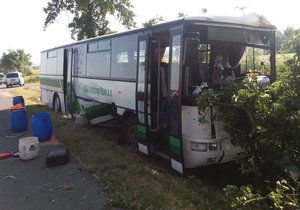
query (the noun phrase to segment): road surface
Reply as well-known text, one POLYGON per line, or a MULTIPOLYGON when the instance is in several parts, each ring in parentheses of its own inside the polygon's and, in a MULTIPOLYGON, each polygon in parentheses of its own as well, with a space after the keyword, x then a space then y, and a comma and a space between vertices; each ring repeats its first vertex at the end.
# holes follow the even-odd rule
MULTIPOLYGON (((24 161, 17 158, 13 158, 0 160, 0 209, 27 210, 43 209, 44 210, 52 209, 59 210, 90 209, 107 209, 106 203, 110 199, 110 195, 98 184, 93 176, 82 166, 78 160, 72 157, 67 165, 48 168, 45 165, 45 157, 47 152, 56 148, 62 147, 62 145, 40 145, 40 156, 33 160, 24 161)), ((10 116, 8 108, 12 105, 12 97, 9 93, 9 89, 2 85, 0 87, 0 151, 9 150, 16 152, 18 151, 18 139, 22 137, 31 136, 31 129, 30 124, 27 132, 20 137, 14 138, 9 138, 11 133, 10 126, 10 116)))

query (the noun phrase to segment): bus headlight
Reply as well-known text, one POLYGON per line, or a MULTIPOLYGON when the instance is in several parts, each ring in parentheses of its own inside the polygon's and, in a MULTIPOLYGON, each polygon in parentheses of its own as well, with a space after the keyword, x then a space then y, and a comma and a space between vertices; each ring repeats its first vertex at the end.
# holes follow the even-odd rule
POLYGON ((218 143, 209 143, 209 150, 218 150, 218 143))
POLYGON ((201 143, 191 142, 191 150, 195 151, 199 151, 203 152, 207 151, 207 144, 205 143, 201 143))

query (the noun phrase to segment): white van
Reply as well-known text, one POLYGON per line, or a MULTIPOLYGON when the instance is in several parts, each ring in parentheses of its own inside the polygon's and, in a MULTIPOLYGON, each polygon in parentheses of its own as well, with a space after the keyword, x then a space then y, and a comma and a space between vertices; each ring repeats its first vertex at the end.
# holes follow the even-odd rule
POLYGON ((17 72, 10 72, 6 74, 6 87, 12 87, 14 85, 24 86, 25 84, 24 78, 22 74, 22 73, 15 71, 17 72))
POLYGON ((6 77, 4 73, 0 73, 0 85, 5 84, 6 84, 6 77))

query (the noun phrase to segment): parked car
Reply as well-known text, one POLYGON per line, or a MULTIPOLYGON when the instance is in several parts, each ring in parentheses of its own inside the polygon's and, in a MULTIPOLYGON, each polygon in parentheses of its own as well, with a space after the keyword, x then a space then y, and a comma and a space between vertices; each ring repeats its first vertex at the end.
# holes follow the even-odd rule
POLYGON ((14 85, 24 86, 25 84, 24 78, 22 74, 22 73, 15 71, 17 72, 10 72, 6 74, 6 87, 12 87, 14 85))
POLYGON ((0 73, 0 85, 5 84, 6 84, 6 77, 4 73, 0 73))

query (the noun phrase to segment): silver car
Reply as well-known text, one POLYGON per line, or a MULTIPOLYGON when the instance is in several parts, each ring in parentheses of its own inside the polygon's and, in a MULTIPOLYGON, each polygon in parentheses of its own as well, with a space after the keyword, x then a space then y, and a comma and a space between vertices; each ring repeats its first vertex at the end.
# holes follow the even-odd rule
POLYGON ((0 85, 5 84, 6 84, 6 77, 4 73, 0 73, 0 85))
POLYGON ((24 78, 22 74, 23 73, 17 72, 10 72, 6 74, 6 87, 12 87, 14 85, 24 86, 25 84, 24 78))

